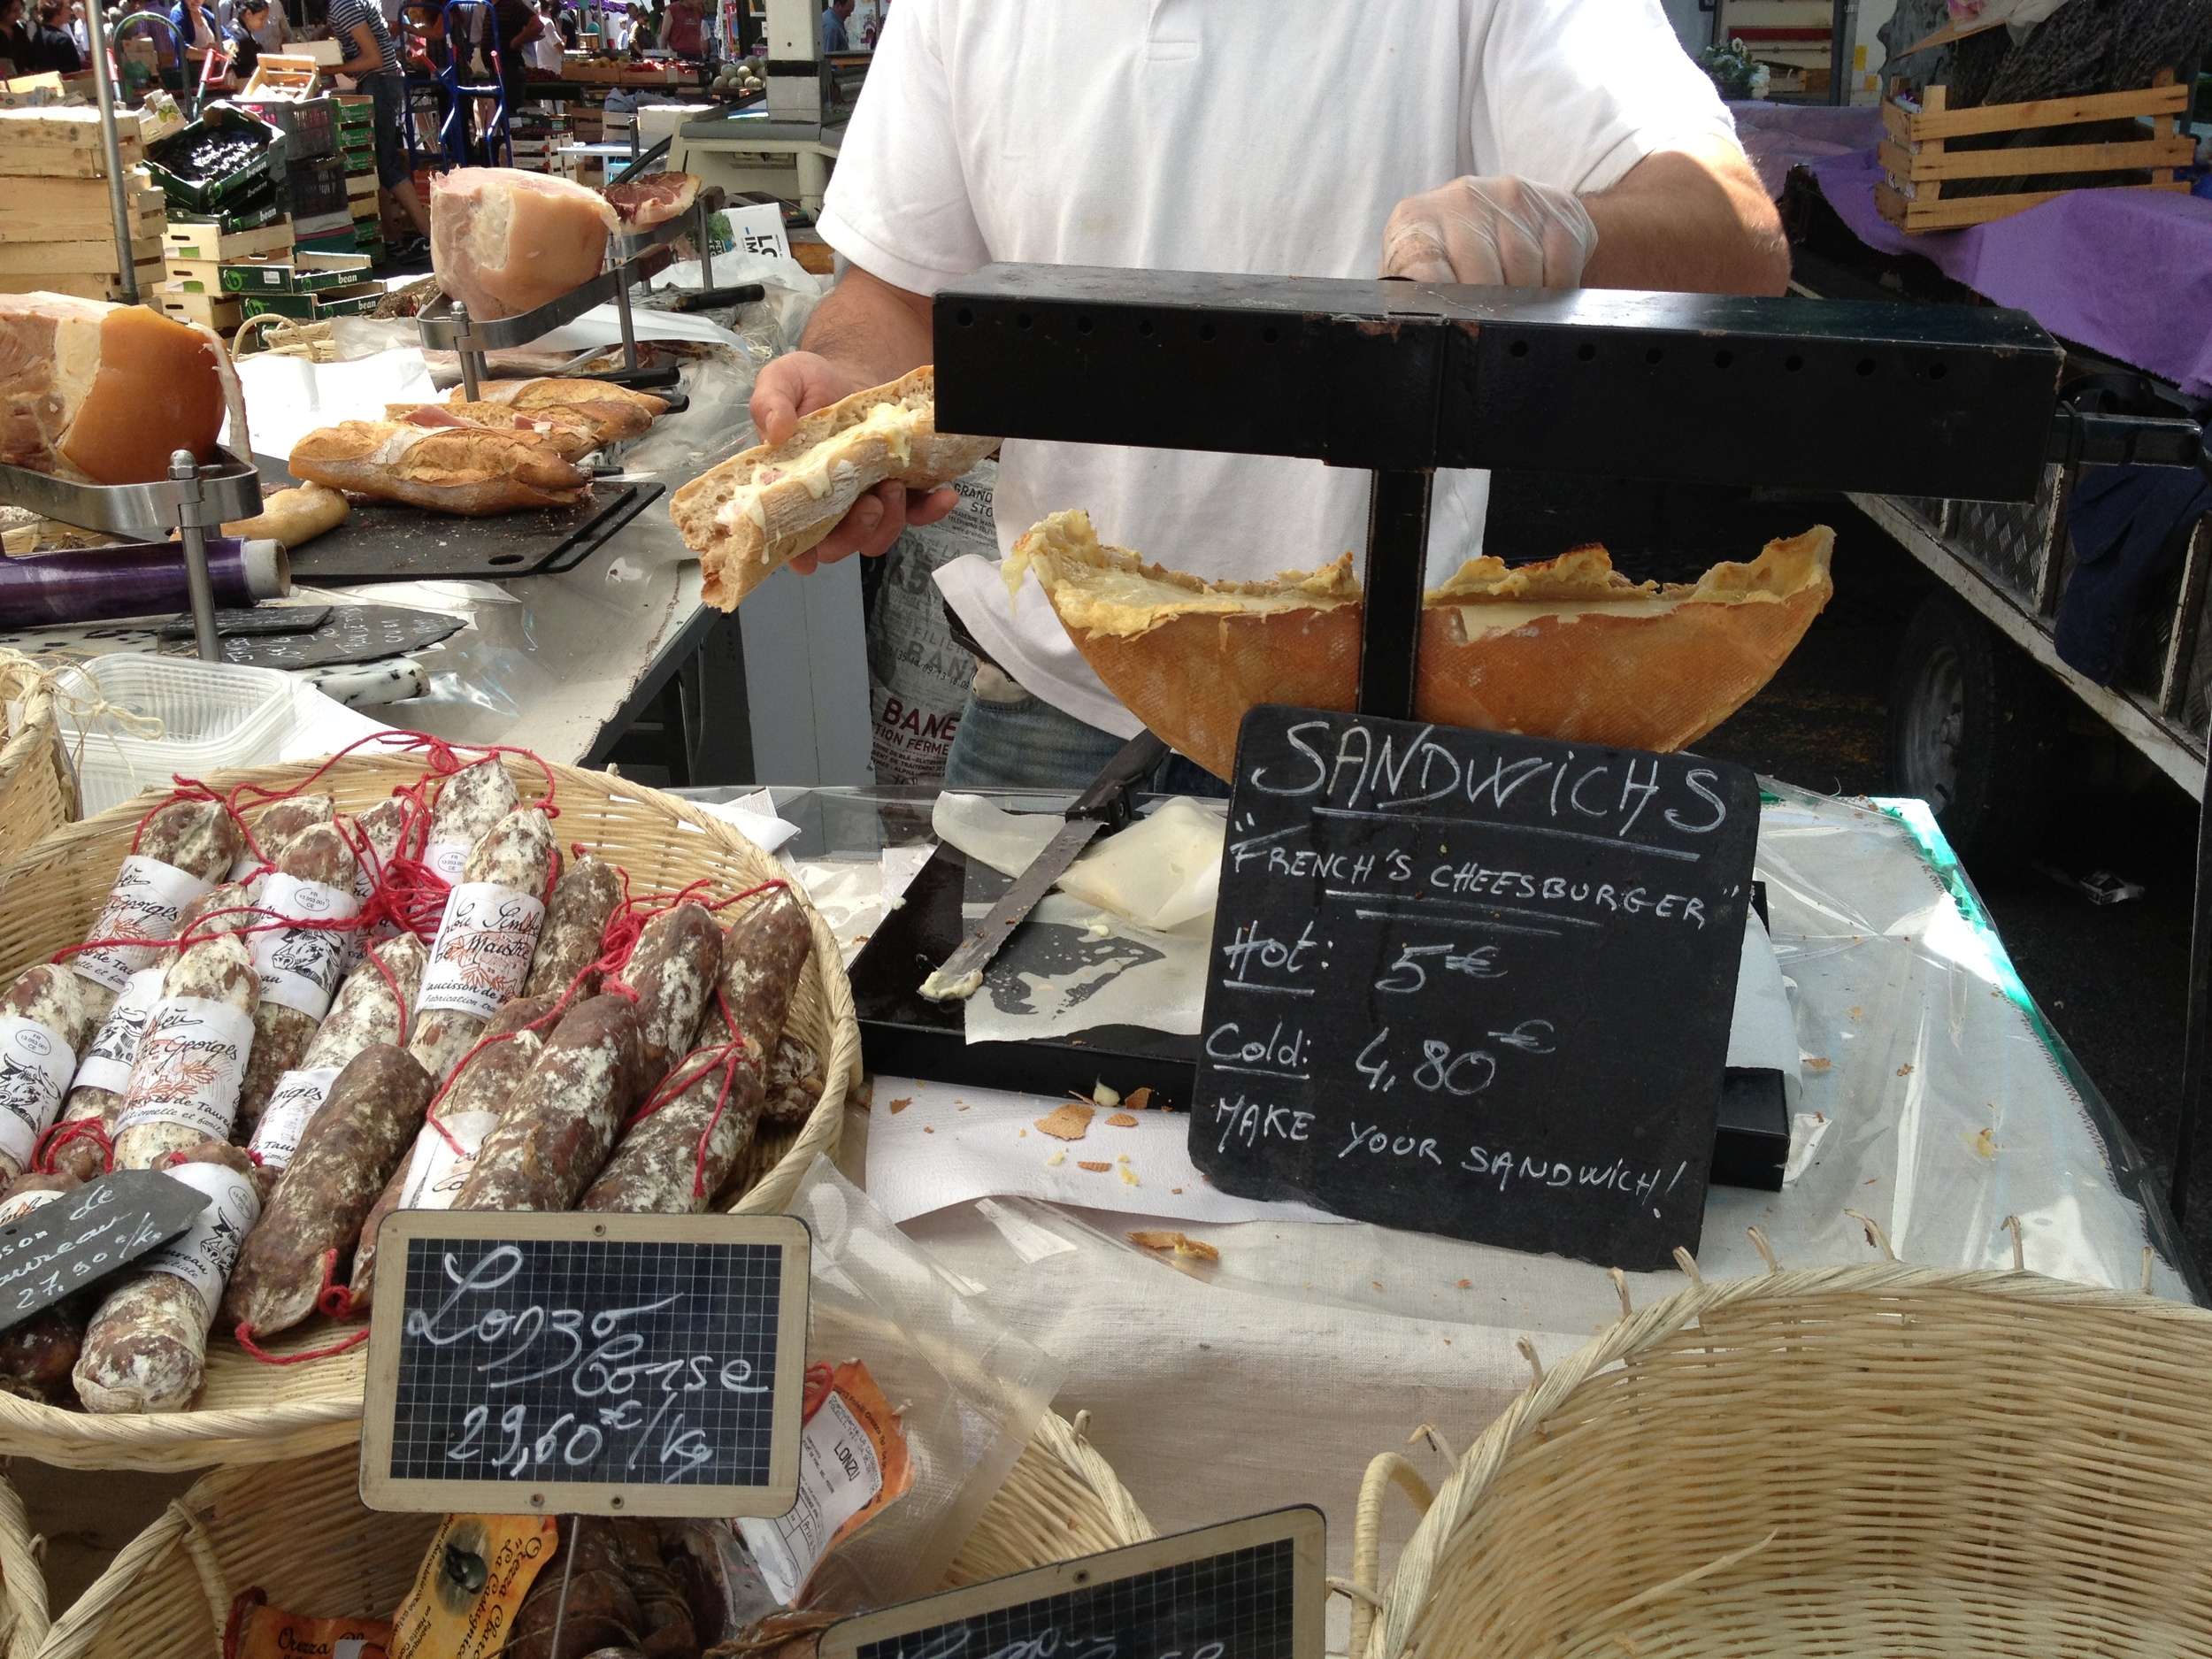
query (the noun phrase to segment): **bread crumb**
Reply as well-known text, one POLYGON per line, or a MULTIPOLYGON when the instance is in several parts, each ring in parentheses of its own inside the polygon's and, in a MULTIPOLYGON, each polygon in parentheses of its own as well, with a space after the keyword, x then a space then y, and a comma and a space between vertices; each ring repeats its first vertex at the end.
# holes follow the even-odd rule
POLYGON ((1122 1104, 1120 1093, 1102 1082, 1095 1085, 1092 1096, 1093 1101, 1099 1108, 1110 1109, 1122 1104))
POLYGON ((963 1102, 958 1104, 956 1110, 963 1111, 971 1110, 971 1107, 966 1103, 963 1102))
POLYGON ((1125 1111, 1117 1111, 1106 1119, 1107 1125, 1110 1126, 1123 1128, 1137 1126, 1139 1120, 1133 1115, 1125 1111))
POLYGON ((899 1113, 912 1104, 911 1097, 902 1097, 892 1101, 888 1104, 888 1111, 893 1114, 899 1113))
POLYGON ((1183 1192, 1183 1188, 1179 1187, 1171 1188, 1171 1193, 1175 1195, 1181 1195, 1183 1192))
POLYGON ((1077 1141, 1084 1139, 1094 1114, 1094 1108, 1087 1104, 1071 1102, 1062 1105, 1046 1117, 1034 1121, 1033 1126, 1044 1133, 1065 1141, 1077 1141))
POLYGON ((1900 1077, 1910 1076, 1914 1068, 1909 1063, 1900 1066, 1895 1074, 1900 1077))
POLYGON ((1140 1087, 1131 1092, 1125 1098, 1124 1104, 1132 1110, 1141 1111, 1150 1109, 1153 1092, 1148 1086, 1140 1087))
POLYGON ((1133 1170, 1125 1164, 1118 1171, 1124 1184, 1133 1187, 1139 1187, 1141 1183, 1133 1170))
POLYGON ((1026 1128, 1023 1128, 1018 1131, 1018 1138, 1025 1138, 1028 1132, 1026 1128))
POLYGON ((1379 1291, 1382 1290, 1384 1287, 1380 1280, 1371 1280, 1371 1286, 1379 1291))
POLYGON ((923 1131, 925 1133, 934 1133, 934 1128, 931 1125, 925 1125, 923 1131))
POLYGON ((1809 1058, 1802 1062, 1807 1069, 1817 1071, 1825 1071, 1831 1069, 1832 1062, 1830 1058, 1824 1056, 1809 1058))
POLYGON ((1107 1172, 1115 1167, 1111 1163, 1101 1161, 1079 1161, 1079 1167, 1090 1172, 1107 1172))
POLYGON ((1064 1148, 1056 1148, 1045 1161, 1048 1167, 1057 1167, 1064 1162, 1064 1148))
POLYGON ((1130 1162, 1129 1156, 1125 1153, 1116 1154, 1115 1162, 1125 1164, 1130 1162))
POLYGON ((1463 1278, 1456 1281, 1456 1287, 1462 1289, 1471 1289, 1471 1280, 1463 1278))
POLYGON ((1993 1161, 1999 1148, 1991 1128, 1985 1127, 1969 1141, 1969 1145, 1977 1156, 1985 1161, 1993 1161))
POLYGON ((1202 1260, 1218 1262, 1219 1251, 1209 1243, 1189 1238, 1182 1233, 1162 1230, 1131 1231, 1126 1235, 1132 1241, 1145 1248, 1164 1251, 1202 1260))

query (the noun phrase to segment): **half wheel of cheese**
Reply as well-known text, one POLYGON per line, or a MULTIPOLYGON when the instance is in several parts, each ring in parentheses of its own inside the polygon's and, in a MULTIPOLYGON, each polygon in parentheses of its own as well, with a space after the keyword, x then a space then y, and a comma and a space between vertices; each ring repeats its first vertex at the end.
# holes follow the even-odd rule
MULTIPOLYGON (((1817 526, 1799 536, 1770 542, 1754 562, 1717 564, 1694 584, 1633 583, 1615 569, 1602 547, 1580 547, 1548 562, 1509 569, 1496 557, 1476 558, 1425 596, 1416 706, 1423 720, 1612 746, 1671 752, 1697 741, 1756 694, 1786 659, 1833 592, 1828 570, 1834 533, 1817 526)), ((1005 567, 1010 588, 1033 568, 1071 638, 1110 689, 1156 733, 1222 779, 1233 776, 1238 726, 1250 707, 1272 703, 1346 711, 1355 705, 1363 609, 1349 553, 1316 573, 1287 572, 1268 583, 1212 582, 1145 563, 1137 554, 1100 543, 1083 511, 1056 513, 1021 537, 1005 567)))

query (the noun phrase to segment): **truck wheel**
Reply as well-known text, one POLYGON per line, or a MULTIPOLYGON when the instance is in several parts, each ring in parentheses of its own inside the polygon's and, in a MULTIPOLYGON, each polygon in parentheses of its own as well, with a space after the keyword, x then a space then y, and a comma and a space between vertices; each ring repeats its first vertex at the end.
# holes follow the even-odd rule
POLYGON ((1969 865, 2000 869, 2032 856, 2047 823, 2067 712, 2066 694, 2042 668, 1947 589, 1930 594, 1912 618, 1900 652, 1891 691, 1888 773, 1892 789, 1928 802, 1952 847, 1969 865))

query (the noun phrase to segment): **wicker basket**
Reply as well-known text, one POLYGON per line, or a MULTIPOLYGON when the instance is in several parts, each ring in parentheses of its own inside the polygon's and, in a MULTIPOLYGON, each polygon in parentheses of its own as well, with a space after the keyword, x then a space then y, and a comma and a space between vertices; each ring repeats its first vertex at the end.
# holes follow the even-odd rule
MULTIPOLYGON (((206 1386, 199 1409, 170 1415, 94 1416, 0 1395, 0 1455, 23 1455, 64 1467, 183 1470, 216 1463, 289 1458, 355 1440, 361 1408, 365 1351, 275 1368, 255 1361, 220 1333, 210 1341, 206 1386)), ((628 872, 635 893, 670 892, 702 879, 724 895, 781 875, 782 868, 726 823, 681 800, 602 774, 556 766, 557 833, 563 846, 580 842, 628 872)), ((58 832, 0 871, 0 982, 85 937, 150 796, 58 832)), ((790 1016, 790 1028, 823 1055, 827 1086, 807 1124, 766 1142, 734 1210, 755 1213, 781 1210, 817 1154, 834 1152, 847 1089, 859 1079, 860 1049, 850 992, 828 924, 808 905, 816 946, 790 1016)), ((342 811, 359 811, 421 776, 419 759, 362 755, 338 761, 314 785, 334 795, 342 811)), ((304 780, 318 764, 301 762, 214 774, 204 781, 221 791, 247 780, 280 790, 304 780)), ((339 1330, 319 1317, 270 1347, 287 1355, 326 1347, 339 1330)), ((526 803, 543 797, 546 776, 532 763, 510 757, 506 762, 526 803)))
POLYGON ((0 745, 0 865, 13 858, 75 817, 80 804, 75 780, 66 759, 44 672, 28 659, 0 660, 0 701, 22 703, 21 728, 0 745))
MULTIPOLYGON (((389 1617, 405 1592, 441 1517, 373 1513, 357 1498, 357 1455, 350 1447, 280 1464, 219 1470, 206 1476, 124 1549, 47 1634, 36 1659, 220 1659, 222 1632, 234 1594, 250 1586, 262 1587, 273 1605, 296 1612, 334 1617, 389 1617)), ((977 1577, 1020 1570, 1150 1537, 1152 1532, 1104 1463, 1064 1422, 1048 1412, 955 1564, 977 1577)), ((13 1571, 0 1530, 0 1564, 13 1571)), ((7 1659, 30 1659, 31 1650, 18 1647, 7 1659)))
POLYGON ((1386 1595, 1372 1599, 1375 1520, 1393 1458, 1371 1466, 1356 1548, 1354 1659, 1424 1655, 1726 1655, 2200 1654, 2212 1650, 2212 1311, 2018 1272, 1939 1271, 1891 1264, 1793 1271, 1688 1288, 1624 1320, 1548 1372, 1496 1420, 1444 1484, 1401 1557, 1386 1595))
POLYGON ((32 1659, 47 1638, 49 1620, 47 1590, 42 1563, 43 1540, 33 1536, 20 1496, 5 1479, 0 1479, 0 1649, 7 1659, 32 1659))

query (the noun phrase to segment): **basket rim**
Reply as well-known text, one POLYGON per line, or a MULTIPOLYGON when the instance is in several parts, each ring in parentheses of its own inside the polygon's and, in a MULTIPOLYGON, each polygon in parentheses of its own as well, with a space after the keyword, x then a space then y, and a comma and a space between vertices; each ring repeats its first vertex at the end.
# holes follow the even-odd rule
MULTIPOLYGON (((358 1389, 323 1399, 168 1413, 100 1415, 43 1405, 0 1392, 0 1454, 27 1455, 62 1466, 180 1468, 252 1464, 303 1455, 356 1431, 364 1403, 358 1389)), ((849 1090, 863 1073, 857 1025, 834 935, 799 881, 786 884, 808 918, 820 969, 832 1039, 824 1055, 824 1094, 795 1142, 733 1207, 746 1213, 782 1207, 814 1156, 834 1149, 849 1090)), ((527 796, 551 777, 557 799, 609 798, 687 825, 708 836, 710 848, 774 862, 734 826, 682 799, 617 776, 548 762, 506 749, 499 757, 527 796)), ((412 782, 425 768, 422 752, 379 747, 339 756, 224 769, 193 780, 220 795, 242 783, 289 787, 326 767, 375 771, 412 782)), ((166 790, 150 789, 88 818, 63 826, 0 867, 0 900, 24 877, 137 823, 166 790)), ((449 746, 464 756, 486 752, 473 745, 449 746)))
MULTIPOLYGON (((1540 1375, 1492 1423, 1450 1471, 1400 1555, 1391 1579, 1371 1608, 1373 1622, 1364 1648, 1355 1640, 1349 1659, 1397 1659, 1404 1651, 1455 1536, 1505 1469, 1514 1450, 1590 1379, 1698 1322, 1708 1314, 1731 1306, 1767 1302, 1809 1302, 1827 1296, 1888 1294, 1901 1301, 1930 1292, 1967 1292, 2029 1306, 2122 1311, 2164 1324, 2212 1328, 2212 1310, 2141 1293, 2061 1280, 2024 1270, 1955 1269, 1892 1262, 1773 1271, 1739 1279, 1694 1282, 1624 1317, 1540 1375)), ((1362 1507, 1361 1529, 1363 1534, 1380 1520, 1380 1503, 1362 1507)))

